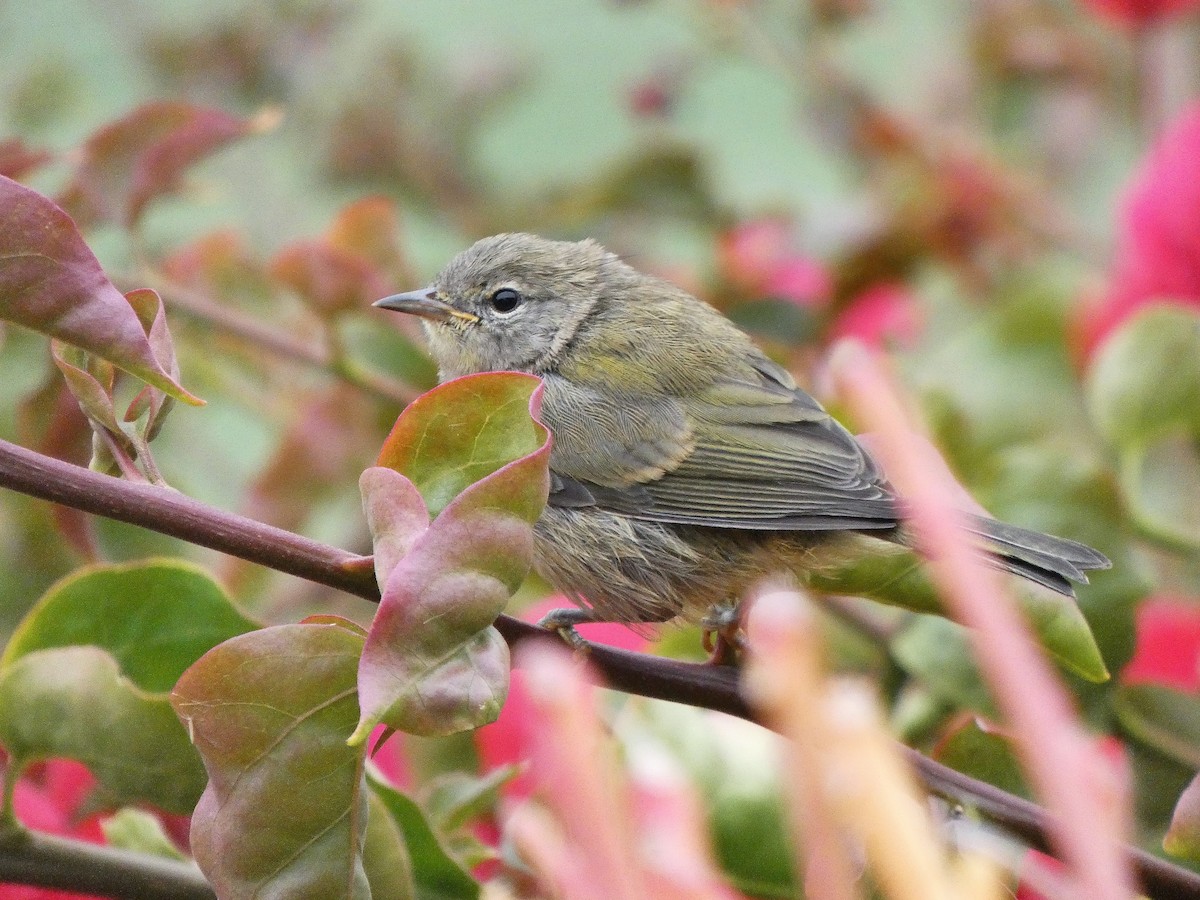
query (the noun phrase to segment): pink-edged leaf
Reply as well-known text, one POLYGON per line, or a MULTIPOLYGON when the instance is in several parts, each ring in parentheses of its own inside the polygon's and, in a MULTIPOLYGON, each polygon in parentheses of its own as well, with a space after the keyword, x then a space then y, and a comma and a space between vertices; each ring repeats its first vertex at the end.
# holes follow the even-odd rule
POLYGON ((412 482, 396 471, 383 467, 373 467, 364 471, 360 479, 360 489, 369 528, 372 534, 376 577, 382 592, 390 574, 398 563, 410 550, 417 539, 429 526, 429 514, 423 499, 412 482))
MULTIPOLYGON (((180 371, 173 341, 167 323, 164 304, 157 292, 151 289, 137 289, 126 294, 126 298, 142 323, 155 356, 174 380, 179 380, 180 371)), ((125 414, 125 421, 132 422, 146 416, 141 427, 141 432, 147 441, 152 440, 157 434, 174 404, 174 398, 152 386, 148 386, 132 400, 125 414)))
POLYGON ((68 387, 87 417, 119 437, 122 433, 116 415, 112 397, 114 374, 113 367, 106 361, 93 357, 89 359, 86 353, 71 345, 52 339, 51 344, 51 357, 63 376, 68 387))
POLYGON ((1169 829, 1163 840, 1163 849, 1171 855, 1200 861, 1200 774, 1188 784, 1178 799, 1169 829))
MULTIPOLYGON (((391 493, 390 499, 372 495, 368 507, 391 510, 399 532, 412 533, 415 487, 439 514, 389 572, 358 670, 362 716, 353 739, 363 742, 377 723, 416 734, 441 735, 477 727, 496 718, 507 691, 509 660, 507 646, 491 624, 527 574, 532 556, 532 528, 548 496, 550 432, 536 420, 542 390, 538 378, 514 373, 490 373, 450 381, 415 401, 399 419, 381 456, 381 463, 399 463, 413 486, 400 488, 395 480, 371 476, 373 492, 391 493)), ((396 540, 384 550, 394 557, 396 540)))
POLYGON ((220 897, 281 896, 304 898, 366 898, 370 896, 362 861, 367 802, 363 750, 346 745, 358 715, 354 678, 363 638, 340 623, 274 626, 236 637, 212 649, 185 672, 172 693, 172 705, 188 730, 210 777, 193 817, 190 843, 196 860, 220 897))
POLYGON ((56 338, 95 354, 171 395, 194 405, 204 403, 181 387, 159 361, 135 310, 106 276, 69 215, 44 196, 11 180, 0 176, 0 318, 56 338))
POLYGON ((462 377, 442 384, 414 400, 398 419, 381 450, 376 465, 394 469, 412 481, 423 496, 431 516, 435 517, 456 497, 468 487, 516 459, 544 448, 548 456, 547 431, 534 417, 540 405, 539 380, 534 376, 509 371, 462 377))
POLYGON ((218 110, 175 101, 147 103, 91 135, 82 148, 82 161, 62 200, 82 221, 107 220, 129 227, 137 223, 149 202, 157 197, 177 190, 184 172, 192 164, 237 139, 274 124, 264 119, 247 119, 218 110))

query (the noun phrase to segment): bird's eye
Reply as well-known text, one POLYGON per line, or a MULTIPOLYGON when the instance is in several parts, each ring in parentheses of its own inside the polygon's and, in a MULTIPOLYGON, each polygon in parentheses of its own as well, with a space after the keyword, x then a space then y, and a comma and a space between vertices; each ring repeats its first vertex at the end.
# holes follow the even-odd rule
POLYGON ((490 304, 494 310, 500 313, 509 313, 515 310, 522 302, 522 297, 520 293, 510 288, 501 288, 493 293, 489 299, 490 304))

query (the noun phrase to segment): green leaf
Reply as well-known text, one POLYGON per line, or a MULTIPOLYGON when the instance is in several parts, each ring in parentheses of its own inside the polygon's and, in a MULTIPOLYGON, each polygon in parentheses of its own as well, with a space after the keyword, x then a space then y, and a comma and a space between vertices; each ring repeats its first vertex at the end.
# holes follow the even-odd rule
POLYGON ((520 765, 499 766, 483 776, 470 775, 461 770, 447 773, 434 779, 429 785, 425 804, 443 831, 462 828, 479 816, 494 812, 501 798, 501 790, 521 772, 520 765))
POLYGON ((466 488, 510 464, 546 448, 548 431, 531 415, 531 404, 540 380, 533 376, 516 373, 487 373, 452 380, 420 396, 403 411, 384 444, 375 465, 396 470, 412 481, 424 498, 431 517, 435 517, 466 488))
POLYGON ((1146 446, 1168 430, 1183 428, 1195 436, 1200 436, 1200 312, 1176 305, 1149 306, 1132 317, 1102 345, 1088 373, 1087 398, 1090 412, 1096 424, 1109 441, 1120 448, 1146 446))
POLYGON ((1121 725, 1133 736, 1163 753, 1195 769, 1200 769, 1200 697, 1158 685, 1141 684, 1137 685, 1123 685, 1117 690, 1114 700, 1114 708, 1121 725))
MULTIPOLYGON (((916 612, 944 614, 935 591, 913 554, 900 548, 880 547, 838 570, 811 572, 807 577, 815 588, 829 593, 858 595, 916 612)), ((1017 601, 1042 645, 1060 664, 1088 681, 1101 682, 1109 678, 1108 671, 1087 621, 1076 603, 1070 598, 1025 584, 1014 578, 1010 580, 1017 601)))
POLYGON ((372 791, 368 796, 369 814, 363 848, 363 863, 373 898, 380 900, 411 900, 417 896, 413 877, 411 857, 402 832, 382 799, 372 791))
POLYGON ((54 584, 23 619, 0 659, 0 668, 6 668, 28 653, 52 647, 91 645, 105 649, 118 661, 122 673, 145 691, 169 692, 185 669, 211 648, 229 638, 259 627, 235 608, 223 589, 200 566, 180 560, 159 559, 118 565, 107 564, 83 568, 54 584))
POLYGON ((192 736, 210 778, 192 819, 192 847, 196 860, 221 897, 284 896, 291 898, 366 898, 371 896, 361 856, 367 817, 362 751, 346 745, 358 716, 354 678, 363 638, 338 624, 302 624, 270 627, 232 638, 201 657, 180 679, 170 699, 192 736))
POLYGON ((879 542, 847 564, 835 569, 815 569, 806 573, 807 580, 816 589, 830 594, 849 595, 868 597, 879 602, 922 613, 942 613, 941 604, 933 587, 922 570, 920 560, 911 552, 897 545, 890 545, 879 542))
POLYGON ((482 817, 495 815, 499 807, 502 789, 520 773, 521 767, 516 764, 497 768, 481 776, 458 770, 439 775, 430 780, 422 794, 422 804, 445 849, 463 866, 470 869, 483 862, 496 858, 496 851, 478 838, 469 826, 482 817))
POLYGON ((1065 669, 1094 684, 1109 680, 1110 674, 1086 619, 1074 600, 1042 588, 1017 581, 1014 585, 1017 600, 1029 624, 1045 650, 1065 669))
POLYGON ((1149 305, 1126 321, 1101 347, 1088 373, 1087 398, 1090 416, 1120 458, 1120 487, 1137 526, 1145 533, 1169 545, 1182 545, 1190 550, 1200 547, 1200 488, 1196 488, 1200 477, 1200 312, 1177 305, 1149 305))
POLYGON ((1196 776, 1188 785, 1178 799, 1168 831, 1163 840, 1163 847, 1166 852, 1174 856, 1200 861, 1200 776, 1196 776))
POLYGON ((203 402, 182 388, 163 367, 133 306, 108 279, 69 216, 45 196, 0 175, 0 317, 91 352, 184 402, 200 406, 203 402))
POLYGON ((88 354, 72 345, 51 340, 51 357, 63 376, 68 388, 74 396, 87 417, 119 437, 124 437, 117 419, 112 398, 115 372, 111 364, 88 354))
POLYGON ((417 890, 417 896, 425 900, 476 900, 480 895, 479 885, 454 859, 443 846, 418 804, 389 785, 369 768, 367 776, 371 790, 382 802, 402 832, 412 860, 413 877, 417 890))
POLYGON ((935 758, 940 762, 962 773, 1023 797, 1030 798, 1031 794, 1025 780, 1019 763, 1008 740, 973 717, 940 741, 935 752, 935 758))
POLYGON ((1195 434, 1178 429, 1162 435, 1147 445, 1127 447, 1121 454, 1120 485, 1135 523, 1142 533, 1163 543, 1193 551, 1200 548, 1200 442, 1195 434))
POLYGON ((728 792, 712 805, 710 820, 717 860, 721 868, 739 890, 757 897, 790 898, 797 896, 797 879, 793 866, 793 857, 783 822, 785 813, 781 797, 768 797, 728 792))
POLYGON ((532 526, 540 514, 548 493, 549 432, 535 418, 540 398, 540 382, 534 377, 510 373, 493 373, 451 381, 420 398, 399 418, 380 460, 406 468, 399 475, 368 469, 359 483, 378 553, 377 572, 383 581, 381 601, 364 648, 359 674, 362 717, 352 740, 361 742, 378 722, 411 733, 439 736, 483 725, 497 717, 507 691, 509 662, 507 645, 491 625, 528 573, 532 555, 532 526), (424 532, 419 530, 427 514, 421 499, 440 512, 424 532), (442 493, 449 488, 459 493, 447 504, 442 493))
POLYGON ((1079 605, 1089 623, 1109 670, 1119 670, 1130 660, 1134 646, 1134 607, 1149 591, 1134 543, 1127 508, 1107 462, 1095 459, 1093 450, 1057 440, 1041 440, 1007 448, 988 459, 989 481, 979 497, 1000 518, 1053 534, 1067 536, 1100 548, 1113 562, 1112 570, 1093 573, 1091 583, 1078 589, 1079 605))
POLYGON ((67 757, 84 763, 111 795, 121 803, 147 802, 176 813, 190 813, 204 786, 204 771, 194 749, 172 712, 167 696, 144 692, 122 676, 115 658, 97 647, 62 647, 31 652, 0 669, 0 742, 15 759, 25 762, 54 757, 67 757))
POLYGON ((936 616, 920 615, 906 623, 890 643, 891 652, 897 663, 939 697, 957 706, 979 712, 992 718, 998 717, 992 696, 974 660, 967 629, 949 620, 936 616))
POLYGON ((180 851, 166 834, 159 819, 155 816, 143 810, 127 807, 100 822, 106 842, 111 846, 135 852, 183 861, 189 858, 180 851))

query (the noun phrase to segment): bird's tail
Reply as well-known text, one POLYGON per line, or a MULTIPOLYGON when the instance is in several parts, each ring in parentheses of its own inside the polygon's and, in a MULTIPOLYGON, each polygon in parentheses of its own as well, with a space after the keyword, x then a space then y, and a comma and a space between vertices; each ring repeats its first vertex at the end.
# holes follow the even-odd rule
POLYGON ((1066 596, 1075 597, 1071 582, 1088 583, 1087 570, 1111 568, 1111 562, 1107 557, 1082 543, 1045 534, 980 516, 970 516, 970 530, 983 539, 993 565, 1005 571, 1018 575, 1066 596))

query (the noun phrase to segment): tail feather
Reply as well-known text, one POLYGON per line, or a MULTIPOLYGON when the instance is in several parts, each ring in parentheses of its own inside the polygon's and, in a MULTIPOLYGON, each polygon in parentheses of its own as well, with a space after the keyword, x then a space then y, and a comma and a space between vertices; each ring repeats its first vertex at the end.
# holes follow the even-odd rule
POLYGON ((971 520, 971 531, 984 539, 992 563, 1000 569, 1018 575, 1064 595, 1074 597, 1074 591, 1071 582, 1088 583, 1087 570, 1111 568, 1111 562, 1107 557, 1082 543, 1045 534, 983 517, 973 516, 971 520))

